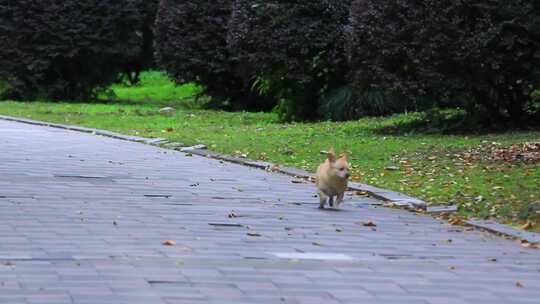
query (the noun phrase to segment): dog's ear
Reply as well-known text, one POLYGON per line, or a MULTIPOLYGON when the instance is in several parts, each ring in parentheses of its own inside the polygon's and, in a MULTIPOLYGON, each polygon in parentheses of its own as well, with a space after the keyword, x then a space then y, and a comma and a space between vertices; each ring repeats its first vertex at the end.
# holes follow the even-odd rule
POLYGON ((328 160, 332 163, 334 163, 336 160, 335 150, 332 148, 331 147, 327 153, 327 156, 328 160))
POLYGON ((347 153, 342 153, 340 156, 340 158, 346 161, 348 161, 348 157, 347 153))

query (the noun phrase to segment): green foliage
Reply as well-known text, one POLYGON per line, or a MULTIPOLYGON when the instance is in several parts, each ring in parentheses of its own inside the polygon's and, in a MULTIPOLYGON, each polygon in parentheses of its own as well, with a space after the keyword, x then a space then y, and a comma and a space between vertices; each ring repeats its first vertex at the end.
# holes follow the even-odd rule
POLYGON ((242 67, 242 72, 249 79, 264 79, 265 91, 280 103, 276 108, 283 120, 299 120, 316 118, 319 98, 321 93, 343 75, 340 64, 344 57, 339 46, 342 41, 344 27, 347 22, 349 2, 341 0, 293 1, 272 0, 267 1, 235 0, 228 32, 228 47, 237 65, 242 67))
POLYGON ((540 81, 540 21, 540 7, 537 0, 496 1, 488 0, 463 1, 393 0, 386 1, 368 0, 355 0, 351 8, 352 32, 350 41, 352 62, 355 72, 355 84, 361 88, 372 87, 397 90, 407 97, 413 99, 424 96, 437 102, 464 107, 470 116, 490 125, 496 125, 507 119, 520 123, 526 115, 525 107, 530 100, 530 93, 540 81))
POLYGON ((8 89, 8 82, 5 80, 0 78, 0 97, 3 96, 4 92, 6 92, 8 89))
POLYGON ((160 2, 156 24, 156 54, 159 65, 179 84, 196 83, 201 86, 205 94, 211 97, 210 106, 239 110, 270 110, 273 104, 250 89, 249 79, 243 78, 235 65, 227 48, 226 38, 233 0, 204 1, 165 0, 160 2))
POLYGON ((408 111, 417 111, 418 109, 411 101, 396 94, 397 93, 368 90, 362 91, 353 87, 348 86, 336 89, 328 93, 322 98, 319 110, 320 116, 328 120, 339 121, 355 120, 367 116, 382 116, 397 113, 402 113, 408 111))
POLYGON ((9 81, 11 97, 31 100, 41 98, 53 100, 87 100, 93 97, 97 89, 104 89, 117 80, 121 73, 132 73, 137 71, 143 66, 138 61, 143 50, 145 19, 148 14, 144 9, 143 0, 68 0, 59 2, 55 0, 22 0, 18 1, 0 0, 0 76, 9 81))

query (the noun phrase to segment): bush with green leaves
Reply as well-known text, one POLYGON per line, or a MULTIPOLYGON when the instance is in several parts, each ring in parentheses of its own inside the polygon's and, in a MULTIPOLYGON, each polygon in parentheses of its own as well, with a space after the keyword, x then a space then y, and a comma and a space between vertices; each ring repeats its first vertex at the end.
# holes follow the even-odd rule
POLYGON ((67 0, 63 1, 49 0, 0 0, 0 77, 8 80, 10 88, 9 96, 24 99, 45 98, 55 100, 84 100, 93 97, 97 89, 107 87, 118 79, 121 73, 137 70, 135 58, 140 58, 143 43, 144 13, 141 9, 144 0, 67 0))
POLYGON ((333 90, 325 94, 321 99, 319 109, 319 113, 321 117, 327 120, 338 121, 343 121, 356 120, 368 116, 382 116, 409 111, 416 111, 423 108, 411 101, 406 99, 391 91, 361 90, 351 86, 345 86, 333 90))
POLYGON ((343 60, 343 39, 344 27, 348 20, 349 1, 337 0, 291 1, 277 0, 235 0, 228 36, 228 45, 237 65, 242 67, 244 75, 257 80, 257 84, 263 84, 266 91, 276 99, 280 100, 279 110, 284 120, 298 120, 316 118, 318 103, 321 94, 336 83, 342 83, 344 74, 341 69, 343 60))
POLYGON ((222 106, 225 101, 234 109, 269 109, 273 105, 268 105, 265 98, 258 98, 257 94, 251 90, 248 82, 238 73, 227 48, 226 38, 233 0, 201 1, 169 0, 162 0, 158 12, 156 26, 156 52, 159 65, 179 84, 193 82, 203 86, 203 93, 209 95, 213 100, 212 104, 222 106))
POLYGON ((526 105, 530 100, 531 92, 540 82, 540 2, 533 0, 499 1, 487 0, 455 1, 415 0, 411 1, 399 0, 378 1, 374 0, 355 0, 351 8, 352 32, 350 43, 352 66, 355 71, 354 81, 357 87, 396 90, 412 99, 421 96, 431 98, 444 105, 458 105, 464 107, 470 115, 483 117, 484 123, 495 124, 504 118, 519 121, 524 117, 526 105))

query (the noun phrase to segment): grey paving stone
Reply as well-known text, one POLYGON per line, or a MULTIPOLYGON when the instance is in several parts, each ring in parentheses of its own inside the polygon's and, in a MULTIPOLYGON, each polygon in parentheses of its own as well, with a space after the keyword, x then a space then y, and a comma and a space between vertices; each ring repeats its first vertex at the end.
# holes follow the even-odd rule
MULTIPOLYGON (((523 248, 519 243, 477 231, 459 231, 428 216, 379 207, 374 199, 348 196, 340 212, 318 211, 314 185, 292 183, 290 177, 196 156, 188 157, 181 153, 142 144, 41 126, 0 121, 0 303, 160 304, 185 303, 291 303, 424 303, 533 303, 539 296, 536 286, 540 286, 540 251, 523 248), (361 221, 374 221, 377 225, 375 230, 360 225, 361 221), (176 246, 165 246, 161 243, 166 239, 176 240, 176 246), (297 253, 285 259, 270 253, 297 253), (331 259, 337 254, 352 257, 346 260, 331 259), (210 225, 211 223, 240 224, 234 227, 210 225), (316 254, 321 259, 305 259, 316 254)), ((409 199, 395 196, 397 201, 409 199)))

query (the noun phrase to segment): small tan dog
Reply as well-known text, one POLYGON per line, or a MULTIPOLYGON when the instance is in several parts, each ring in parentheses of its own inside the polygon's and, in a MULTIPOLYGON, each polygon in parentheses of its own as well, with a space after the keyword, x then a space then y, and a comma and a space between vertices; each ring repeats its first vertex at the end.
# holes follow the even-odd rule
POLYGON ((328 201, 330 207, 334 207, 334 197, 336 197, 335 203, 337 208, 343 200, 345 191, 347 190, 348 178, 350 177, 349 170, 348 158, 345 153, 341 155, 339 159, 336 159, 336 155, 334 150, 332 147, 327 153, 327 160, 319 166, 316 175, 316 183, 320 200, 320 209, 324 209, 326 202, 328 201))

